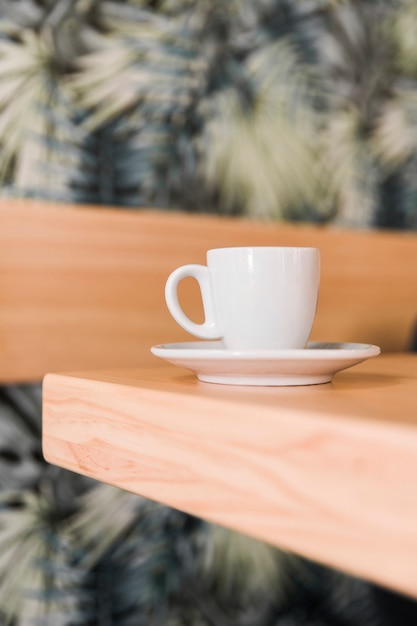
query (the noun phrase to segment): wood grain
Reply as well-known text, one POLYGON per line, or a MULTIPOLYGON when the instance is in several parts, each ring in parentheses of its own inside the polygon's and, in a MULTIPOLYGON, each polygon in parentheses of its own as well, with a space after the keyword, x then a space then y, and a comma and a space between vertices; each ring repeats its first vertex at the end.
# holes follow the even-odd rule
POLYGON ((297 388, 238 388, 200 383, 187 371, 156 362, 136 369, 66 375, 49 374, 44 380, 43 448, 46 460, 265 540, 305 556, 417 597, 417 355, 385 354, 337 375, 332 384, 297 388))
MULTIPOLYGON (((148 348, 155 343, 190 339, 170 317, 164 302, 164 284, 169 273, 177 266, 191 262, 204 263, 207 248, 234 245, 311 245, 322 250, 322 276, 319 306, 312 338, 322 341, 359 341, 378 344, 385 350, 403 350, 408 346, 417 312, 417 236, 406 233, 357 232, 305 225, 290 225, 263 223, 245 219, 191 215, 178 212, 130 211, 30 201, 2 199, 0 206, 0 381, 38 380, 47 372, 80 369, 134 367, 145 359, 151 359, 148 348)), ((189 313, 199 319, 201 308, 193 281, 183 288, 182 298, 189 313)))

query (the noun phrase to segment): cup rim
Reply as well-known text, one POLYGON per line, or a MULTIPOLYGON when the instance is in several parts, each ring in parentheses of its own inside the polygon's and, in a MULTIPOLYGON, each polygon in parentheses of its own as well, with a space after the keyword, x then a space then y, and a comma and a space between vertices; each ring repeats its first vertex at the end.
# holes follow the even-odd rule
POLYGON ((299 251, 304 250, 318 251, 321 250, 317 247, 313 246, 260 246, 258 245, 252 246, 227 246, 207 249, 207 254, 215 252, 222 252, 229 251, 227 252, 244 251, 253 250, 274 251, 297 250, 299 251))

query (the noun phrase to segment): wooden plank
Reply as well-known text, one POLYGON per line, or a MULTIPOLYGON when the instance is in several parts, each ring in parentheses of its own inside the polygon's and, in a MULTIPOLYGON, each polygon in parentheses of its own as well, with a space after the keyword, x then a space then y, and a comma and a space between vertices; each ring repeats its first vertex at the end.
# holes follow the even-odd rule
MULTIPOLYGON (((403 233, 352 232, 306 225, 288 225, 257 222, 253 220, 150 211, 131 211, 20 200, 2 199, 0 206, 0 381, 40 380, 46 372, 82 369, 133 367, 149 355, 148 347, 155 343, 190 339, 171 319, 164 302, 164 285, 168 275, 176 266, 190 262, 204 263, 207 248, 235 245, 311 245, 322 249, 322 282, 319 307, 312 338, 322 341, 354 341, 374 343, 386 350, 402 350, 408 346, 417 310, 417 236, 403 233)), ((198 319, 201 314, 198 295, 191 281, 182 291, 187 310, 198 319)))
POLYGON ((417 597, 417 355, 384 355, 338 374, 332 384, 294 388, 253 388, 203 384, 187 371, 158 363, 138 369, 67 375, 47 375, 44 384, 43 449, 48 461, 254 536, 313 559, 417 597))

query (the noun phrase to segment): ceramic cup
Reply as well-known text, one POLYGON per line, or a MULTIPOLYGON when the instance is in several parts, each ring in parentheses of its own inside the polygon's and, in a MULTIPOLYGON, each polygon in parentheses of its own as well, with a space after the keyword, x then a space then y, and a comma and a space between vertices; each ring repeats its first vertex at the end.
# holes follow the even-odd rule
POLYGON ((320 259, 319 249, 306 247, 232 247, 212 249, 207 252, 207 266, 194 264, 182 266, 172 272, 166 283, 165 296, 169 311, 178 324, 194 336, 204 339, 222 339, 225 348, 236 350, 275 350, 304 348, 310 335, 316 311, 319 287, 320 259), (193 277, 199 282, 205 316, 205 323, 199 324, 192 322, 183 311, 179 302, 177 290, 179 282, 186 277, 193 277))

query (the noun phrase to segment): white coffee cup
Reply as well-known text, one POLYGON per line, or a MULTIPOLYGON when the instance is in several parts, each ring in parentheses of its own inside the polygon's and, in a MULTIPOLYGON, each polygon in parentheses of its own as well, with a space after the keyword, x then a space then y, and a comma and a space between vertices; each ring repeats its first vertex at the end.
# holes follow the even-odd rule
POLYGON ((208 250, 207 255, 207 266, 194 264, 182 266, 172 272, 166 283, 165 296, 169 311, 178 324, 191 334, 202 339, 222 339, 225 348, 236 350, 275 350, 304 348, 310 335, 317 307, 320 276, 320 254, 318 248, 302 247, 231 247, 208 250), (193 277, 199 282, 205 316, 204 324, 194 323, 183 311, 178 299, 178 283, 186 277, 193 277))

